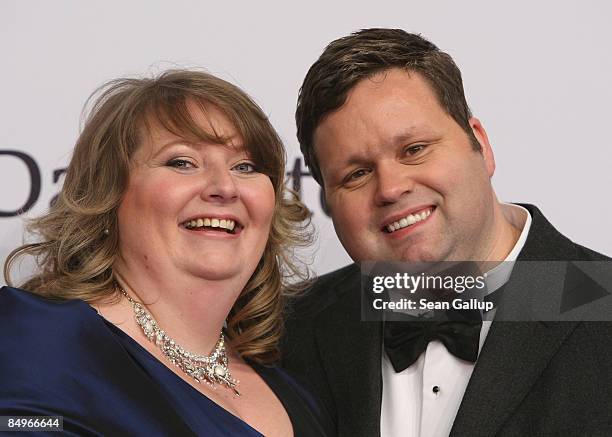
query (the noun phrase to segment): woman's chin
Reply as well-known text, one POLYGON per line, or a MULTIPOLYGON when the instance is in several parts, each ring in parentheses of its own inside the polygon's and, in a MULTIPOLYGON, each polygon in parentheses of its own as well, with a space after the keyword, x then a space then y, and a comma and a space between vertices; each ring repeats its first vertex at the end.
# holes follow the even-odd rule
POLYGON ((212 281, 219 281, 235 279, 246 276, 250 278, 252 271, 245 273, 245 266, 238 262, 234 256, 233 259, 216 257, 215 259, 189 266, 185 269, 187 273, 194 277, 212 281))

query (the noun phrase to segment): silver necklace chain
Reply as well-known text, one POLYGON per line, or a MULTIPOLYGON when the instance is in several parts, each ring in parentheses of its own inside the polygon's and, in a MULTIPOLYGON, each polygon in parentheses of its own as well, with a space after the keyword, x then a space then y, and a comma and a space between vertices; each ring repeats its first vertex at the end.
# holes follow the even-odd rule
POLYGON ((228 363, 228 358, 225 347, 225 339, 222 331, 212 353, 208 355, 198 355, 186 350, 179 345, 160 328, 154 318, 140 303, 135 301, 121 286, 117 285, 118 289, 127 299, 133 307, 136 322, 140 327, 148 340, 155 343, 169 360, 198 383, 205 382, 215 389, 217 384, 232 390, 236 396, 240 396, 237 386, 239 381, 232 378, 228 363))

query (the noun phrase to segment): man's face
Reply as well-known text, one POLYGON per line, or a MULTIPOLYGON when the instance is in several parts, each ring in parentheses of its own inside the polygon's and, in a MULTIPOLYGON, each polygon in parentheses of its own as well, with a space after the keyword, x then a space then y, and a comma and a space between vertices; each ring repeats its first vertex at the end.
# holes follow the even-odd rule
POLYGON ((349 93, 344 105, 324 118, 315 131, 314 143, 323 178, 326 198, 339 239, 351 257, 357 261, 372 260, 439 261, 486 260, 495 243, 493 236, 495 198, 490 182, 495 166, 491 150, 484 130, 477 119, 471 118, 470 123, 483 151, 475 151, 466 133, 442 108, 428 83, 419 74, 399 69, 391 69, 358 83, 349 93))

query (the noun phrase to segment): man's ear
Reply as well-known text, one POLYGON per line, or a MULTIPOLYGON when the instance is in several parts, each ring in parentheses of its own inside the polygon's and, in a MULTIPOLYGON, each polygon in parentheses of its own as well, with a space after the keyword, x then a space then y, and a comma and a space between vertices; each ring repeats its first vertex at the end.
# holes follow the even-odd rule
POLYGON ((479 119, 475 117, 471 117, 469 120, 469 123, 476 138, 481 147, 481 152, 485 161, 487 172, 490 179, 493 175, 496 167, 495 162, 494 156, 491 145, 490 145, 487 134, 479 119))

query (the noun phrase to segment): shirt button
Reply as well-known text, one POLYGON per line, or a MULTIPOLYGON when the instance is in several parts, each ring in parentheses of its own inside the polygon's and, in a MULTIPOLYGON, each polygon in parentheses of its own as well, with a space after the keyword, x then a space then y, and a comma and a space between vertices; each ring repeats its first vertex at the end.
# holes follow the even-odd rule
POLYGON ((435 395, 438 395, 440 391, 440 387, 436 385, 437 386, 433 386, 432 391, 435 395))

